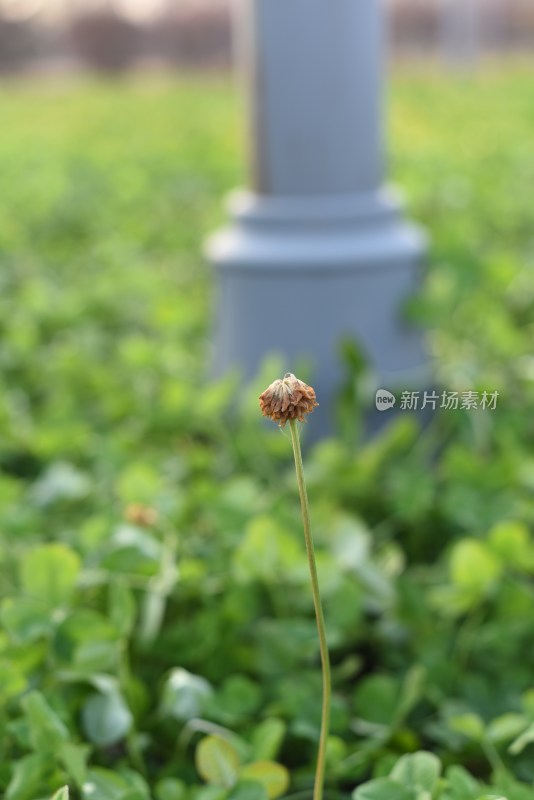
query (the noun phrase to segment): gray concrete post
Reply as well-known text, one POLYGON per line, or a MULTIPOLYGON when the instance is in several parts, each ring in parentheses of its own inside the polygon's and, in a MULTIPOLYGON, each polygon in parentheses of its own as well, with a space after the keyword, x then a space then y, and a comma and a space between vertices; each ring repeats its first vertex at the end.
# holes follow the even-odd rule
POLYGON ((256 373, 265 354, 281 352, 290 371, 299 355, 309 356, 316 368, 312 379, 320 401, 324 430, 341 373, 337 347, 341 337, 355 337, 376 370, 378 382, 389 389, 409 384, 426 374, 422 335, 402 320, 403 301, 413 293, 425 241, 421 231, 404 219, 397 195, 384 185, 384 143, 382 114, 383 28, 380 0, 242 0, 238 15, 241 65, 248 88, 250 130, 250 189, 235 192, 229 199, 230 224, 209 239, 207 251, 216 271, 217 299, 214 341, 216 370, 219 374, 236 365, 248 376, 256 373))

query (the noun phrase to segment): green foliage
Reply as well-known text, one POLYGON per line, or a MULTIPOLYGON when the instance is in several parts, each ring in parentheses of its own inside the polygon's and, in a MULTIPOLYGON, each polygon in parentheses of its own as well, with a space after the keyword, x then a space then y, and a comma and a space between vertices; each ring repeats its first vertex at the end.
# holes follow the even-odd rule
POLYGON ((204 780, 211 784, 228 788, 232 787, 237 782, 240 764, 240 757, 231 743, 220 737, 210 736, 201 740, 196 750, 196 768, 204 780))
POLYGON ((243 779, 259 783, 265 790, 269 800, 273 800, 286 792, 289 785, 289 774, 286 768, 279 764, 268 761, 256 761, 243 767, 240 774, 243 779))
MULTIPOLYGON (((210 335, 211 276, 199 253, 202 236, 221 219, 220 197, 241 180, 241 153, 231 82, 146 79, 118 84, 5 83, 0 93, 0 116, 7 121, 0 139, 0 506, 0 795, 8 800, 66 799, 68 784, 71 800, 260 800, 286 793, 310 792, 321 713, 319 655, 288 439, 259 420, 257 396, 285 367, 275 355, 240 395, 236 375, 212 384, 205 379, 210 335), (156 512, 145 524, 124 511, 141 502, 156 512)), ((426 430, 404 413, 369 440, 361 437, 368 388, 365 355, 350 341, 340 344, 345 371, 338 402, 339 435, 308 449, 305 458, 333 667, 334 693, 327 776, 328 797, 367 800, 474 800, 488 796, 530 800, 534 795, 534 652, 532 646, 534 547, 533 373, 534 285, 532 274, 532 82, 529 74, 513 71, 457 81, 435 75, 394 77, 391 118, 394 178, 407 188, 412 215, 430 227, 433 243, 424 288, 409 313, 430 326, 430 345, 439 362, 439 382, 448 389, 500 390, 496 412, 436 412, 426 430)))
POLYGON ((495 782, 490 785, 483 785, 472 777, 461 767, 455 766, 449 767, 441 778, 442 766, 440 759, 431 753, 421 751, 401 757, 394 766, 389 776, 372 780, 358 787, 353 793, 353 800, 422 800, 527 800, 533 796, 533 789, 519 783, 506 773, 496 775, 495 782))
POLYGON ((285 792, 289 785, 289 774, 286 768, 280 764, 269 760, 257 760, 242 765, 240 756, 235 747, 226 739, 219 736, 211 735, 202 739, 197 746, 195 754, 196 767, 202 778, 208 783, 214 786, 220 786, 231 789, 239 783, 236 791, 232 793, 230 797, 245 795, 250 791, 256 796, 259 790, 253 785, 258 784, 268 800, 274 800, 285 792))
POLYGON ((63 788, 57 791, 53 796, 51 800, 69 800, 69 791, 68 787, 63 787, 63 788))

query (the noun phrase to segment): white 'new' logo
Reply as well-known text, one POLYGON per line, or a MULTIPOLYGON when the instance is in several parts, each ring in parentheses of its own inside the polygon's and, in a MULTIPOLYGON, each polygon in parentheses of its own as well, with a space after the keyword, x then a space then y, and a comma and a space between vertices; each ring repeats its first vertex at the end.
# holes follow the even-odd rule
POLYGON ((385 389, 379 389, 376 391, 375 402, 376 408, 381 411, 387 410, 391 408, 395 405, 396 399, 392 393, 385 389))

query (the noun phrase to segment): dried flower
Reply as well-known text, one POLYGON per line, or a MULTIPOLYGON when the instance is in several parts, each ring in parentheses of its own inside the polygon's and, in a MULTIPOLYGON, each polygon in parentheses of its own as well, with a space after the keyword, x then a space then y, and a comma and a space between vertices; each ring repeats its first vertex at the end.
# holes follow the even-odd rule
POLYGON ((126 520, 134 524, 144 527, 149 527, 155 525, 158 520, 158 513, 156 509, 152 507, 137 503, 135 503, 128 506, 125 510, 124 515, 126 520))
POLYGON ((331 710, 331 670, 323 609, 321 599, 310 519, 310 514, 297 421, 304 421, 304 417, 318 405, 314 389, 296 378, 293 374, 287 372, 283 379, 273 382, 259 397, 262 414, 278 422, 281 428, 289 421, 302 514, 305 540, 320 649, 322 673, 322 702, 321 723, 313 795, 313 800, 323 800, 324 781, 326 757, 331 710))
POLYGON ((291 373, 286 373, 283 379, 275 380, 259 397, 260 407, 263 415, 279 423, 282 428, 288 421, 295 419, 304 422, 304 415, 312 412, 314 408, 318 405, 314 389, 298 379, 291 373))

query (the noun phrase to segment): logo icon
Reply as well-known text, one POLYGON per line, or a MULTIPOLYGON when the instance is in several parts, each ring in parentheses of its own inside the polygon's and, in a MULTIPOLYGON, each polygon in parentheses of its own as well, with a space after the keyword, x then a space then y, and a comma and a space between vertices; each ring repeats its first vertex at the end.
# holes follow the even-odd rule
POLYGON ((385 389, 377 389, 375 397, 375 403, 377 410, 382 411, 391 409, 395 405, 396 399, 392 393, 385 389))

